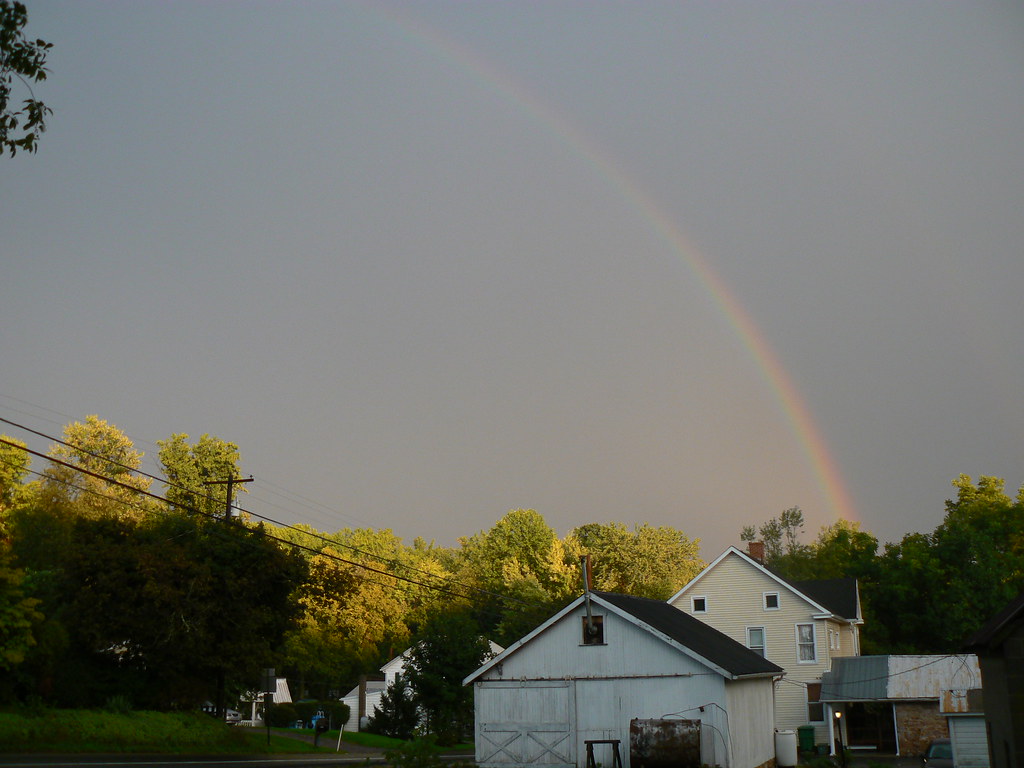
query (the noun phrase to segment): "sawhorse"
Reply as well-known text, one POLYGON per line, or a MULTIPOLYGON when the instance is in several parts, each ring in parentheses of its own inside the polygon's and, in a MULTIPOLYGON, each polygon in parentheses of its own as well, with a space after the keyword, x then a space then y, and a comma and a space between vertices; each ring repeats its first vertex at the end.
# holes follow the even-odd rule
POLYGON ((620 740, 616 739, 611 739, 607 740, 585 740, 586 750, 587 755, 586 760, 586 768, 598 768, 594 756, 594 744, 607 744, 612 746, 613 754, 613 764, 612 768, 622 768, 622 763, 619 748, 620 740))

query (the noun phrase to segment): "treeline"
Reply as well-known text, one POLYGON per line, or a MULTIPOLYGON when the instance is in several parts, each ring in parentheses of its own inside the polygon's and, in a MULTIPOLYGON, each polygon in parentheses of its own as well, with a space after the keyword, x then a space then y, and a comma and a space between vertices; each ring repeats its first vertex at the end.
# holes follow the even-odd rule
POLYGON ((908 533, 898 542, 881 545, 876 537, 853 522, 843 520, 823 528, 811 544, 801 542, 804 523, 800 508, 789 509, 758 527, 748 526, 740 534, 744 541, 764 541, 766 565, 785 578, 795 581, 854 577, 858 579, 865 623, 862 629, 862 653, 947 653, 961 651, 966 639, 1024 589, 1024 487, 1012 498, 1006 494, 1004 479, 982 475, 976 482, 964 474, 953 481, 957 497, 946 501, 945 519, 930 533, 908 533))
MULTIPOLYGON (((156 481, 139 472, 142 456, 120 430, 94 416, 68 426, 46 455, 36 457, 19 441, 0 435, 0 670, 0 701, 30 701, 60 706, 100 706, 117 697, 139 708, 192 709, 206 702, 232 701, 258 687, 264 667, 288 675, 295 698, 335 699, 398 653, 454 629, 508 646, 580 592, 580 555, 592 557, 594 589, 667 599, 701 570, 697 541, 672 528, 614 523, 582 525, 560 538, 537 511, 518 509, 449 549, 418 539, 409 545, 389 530, 347 529, 329 533, 250 520, 244 512, 226 522, 226 477, 242 477, 238 446, 205 434, 195 441, 180 433, 158 443, 162 477, 156 481)), ((840 520, 804 544, 803 515, 797 507, 742 533, 740 539, 765 541, 768 566, 789 580, 858 578, 865 616, 863 653, 951 652, 960 649, 964 638, 1024 588, 1024 490, 1011 499, 998 478, 959 477, 942 523, 931 533, 914 533, 884 545, 857 524, 840 520)), ((447 676, 461 681, 463 661, 453 661, 447 676)))
POLYGON ((347 529, 327 534, 307 527, 253 522, 244 512, 226 522, 226 478, 242 476, 238 446, 205 434, 194 442, 181 433, 159 442, 160 482, 139 472, 142 455, 118 428, 94 416, 67 426, 45 456, 33 456, 20 441, 0 435, 0 670, 0 701, 33 701, 61 707, 100 706, 116 698, 140 708, 192 709, 208 701, 222 703, 258 689, 263 668, 272 667, 288 675, 295 697, 332 698, 344 694, 358 679, 439 628, 470 625, 476 634, 503 645, 513 642, 580 591, 580 555, 593 556, 595 588, 665 599, 699 572, 698 542, 671 528, 589 523, 560 538, 535 510, 512 510, 493 526, 446 549, 418 539, 409 546, 389 530, 347 529))

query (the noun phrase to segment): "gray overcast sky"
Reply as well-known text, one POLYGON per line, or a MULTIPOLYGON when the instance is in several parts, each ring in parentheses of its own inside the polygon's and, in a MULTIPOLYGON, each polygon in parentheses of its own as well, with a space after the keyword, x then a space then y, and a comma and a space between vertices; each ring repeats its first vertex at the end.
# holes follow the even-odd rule
MULTIPOLYGON (((707 559, 738 539, 739 529, 798 505, 812 533, 846 513, 886 541, 937 526, 958 473, 1004 476, 1012 494, 1024 480, 1024 310, 1024 9, 1015 2, 581 2, 425 3, 59 2, 29 1, 29 35, 51 41, 50 78, 35 91, 55 110, 37 155, 0 159, 0 316, 3 322, 0 415, 50 433, 93 412, 121 427, 155 464, 155 441, 178 431, 238 442, 252 484, 242 506, 262 514, 327 530, 366 525, 451 545, 520 506, 539 510, 559 534, 591 520, 672 525, 701 540, 707 559)), ((47 442, 4 428, 41 449, 47 442)))

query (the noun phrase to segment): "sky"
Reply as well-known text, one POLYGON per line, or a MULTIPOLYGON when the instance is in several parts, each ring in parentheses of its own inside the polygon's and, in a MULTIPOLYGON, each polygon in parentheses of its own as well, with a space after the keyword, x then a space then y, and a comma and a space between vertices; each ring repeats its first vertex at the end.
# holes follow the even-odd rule
MULTIPOLYGON (((444 546, 490 527, 511 508, 537 509, 561 537, 585 522, 667 525, 699 540, 706 560, 739 541, 739 531, 797 505, 805 513, 807 539, 842 517, 887 541, 938 526, 958 474, 1002 476, 1012 495, 1024 481, 1024 309, 1024 9, 1014 2, 344 2, 28 1, 28 34, 51 42, 48 79, 34 90, 54 111, 36 154, 0 158, 0 417, 50 435, 92 413, 120 427, 146 455, 143 468, 157 474, 156 442, 179 432, 237 442, 250 483, 240 505, 258 514, 331 532, 348 527, 389 528, 410 544, 417 536, 444 546)), ((45 451, 49 441, 4 424, 1 430, 45 451)))

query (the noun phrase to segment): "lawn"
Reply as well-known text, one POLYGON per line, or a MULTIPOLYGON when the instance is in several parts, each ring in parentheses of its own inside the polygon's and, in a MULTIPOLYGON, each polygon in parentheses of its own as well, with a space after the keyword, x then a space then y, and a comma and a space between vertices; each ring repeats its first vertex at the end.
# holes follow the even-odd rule
POLYGON ((13 753, 51 752, 87 753, 254 754, 304 752, 315 751, 313 745, 273 733, 268 747, 266 731, 230 726, 202 713, 169 713, 140 711, 126 713, 86 710, 18 710, 0 712, 0 752, 13 753))

